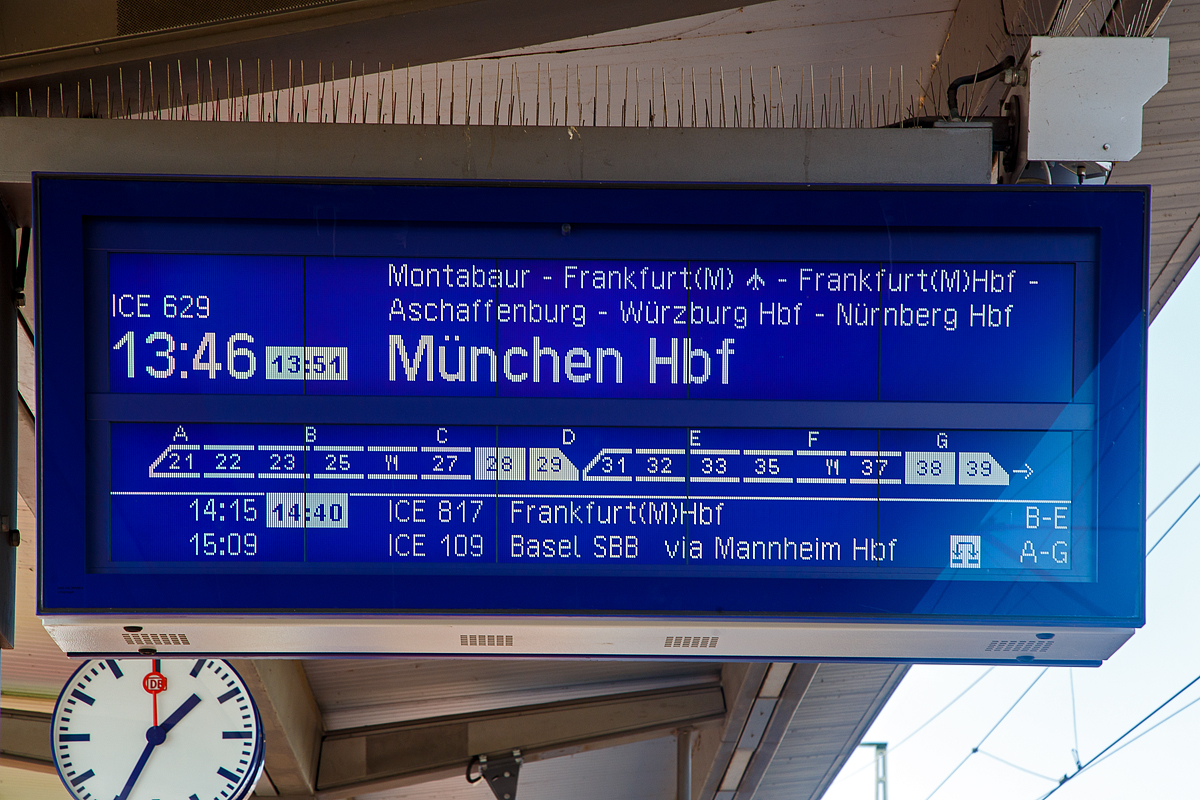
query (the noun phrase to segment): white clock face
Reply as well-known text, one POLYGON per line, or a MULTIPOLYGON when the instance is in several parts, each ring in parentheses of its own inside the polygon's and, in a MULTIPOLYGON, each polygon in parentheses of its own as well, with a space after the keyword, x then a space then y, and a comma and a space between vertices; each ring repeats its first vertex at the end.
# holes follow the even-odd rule
POLYGON ((52 741, 56 765, 65 786, 78 800, 239 800, 251 790, 258 777, 264 755, 261 720, 244 683, 227 662, 221 660, 128 659, 86 661, 70 679, 59 698, 53 718, 52 741))

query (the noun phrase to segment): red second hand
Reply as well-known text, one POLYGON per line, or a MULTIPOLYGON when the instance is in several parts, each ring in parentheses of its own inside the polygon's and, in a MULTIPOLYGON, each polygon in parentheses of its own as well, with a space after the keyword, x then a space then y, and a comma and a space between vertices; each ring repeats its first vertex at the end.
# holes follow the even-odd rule
POLYGON ((160 671, 160 659, 154 659, 150 670, 143 680, 143 688, 152 695, 153 709, 153 726, 158 727, 157 699, 158 694, 165 690, 167 686, 167 681, 164 675, 160 671))

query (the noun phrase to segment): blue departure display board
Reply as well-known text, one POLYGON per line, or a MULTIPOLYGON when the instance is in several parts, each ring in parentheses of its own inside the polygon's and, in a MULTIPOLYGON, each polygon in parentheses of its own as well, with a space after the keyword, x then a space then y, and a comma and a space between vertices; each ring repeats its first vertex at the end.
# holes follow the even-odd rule
POLYGON ((1143 190, 863 189, 344 184, 48 177, 38 178, 41 490, 42 609, 743 615, 792 618, 1141 621, 1145 347, 1144 262, 1147 197, 1143 190))

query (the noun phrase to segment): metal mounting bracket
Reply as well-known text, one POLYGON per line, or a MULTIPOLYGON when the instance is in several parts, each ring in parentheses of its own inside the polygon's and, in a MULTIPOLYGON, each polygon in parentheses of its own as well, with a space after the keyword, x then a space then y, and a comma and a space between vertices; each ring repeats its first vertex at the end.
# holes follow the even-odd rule
POLYGON ((520 768, 523 762, 521 750, 513 750, 510 755, 504 755, 490 759, 485 755, 475 756, 468 765, 466 777, 468 782, 475 783, 484 779, 493 792, 497 800, 515 800, 520 768), (479 768, 479 775, 472 779, 472 769, 477 764, 479 768))

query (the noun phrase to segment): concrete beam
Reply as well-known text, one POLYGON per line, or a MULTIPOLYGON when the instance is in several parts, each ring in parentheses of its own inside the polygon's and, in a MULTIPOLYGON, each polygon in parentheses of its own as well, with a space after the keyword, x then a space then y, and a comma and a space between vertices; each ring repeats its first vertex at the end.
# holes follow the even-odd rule
POLYGON ((300 662, 295 660, 232 660, 232 664, 242 677, 258 705, 262 719, 266 743, 265 772, 274 791, 280 795, 311 796, 316 786, 318 761, 324 732, 321 713, 300 662))
POLYGON ((700 731, 695 735, 696 743, 693 759, 693 797, 697 800, 713 800, 718 790, 743 731, 752 713, 757 695, 771 664, 765 663, 730 662, 722 665, 722 682, 726 703, 726 712, 721 728, 700 731))
POLYGON ((980 128, 882 129, 608 128, 211 122, 7 118, 0 118, 0 194, 20 227, 31 224, 30 176, 34 171, 128 174, 274 176, 431 180, 512 180, 654 182, 766 182, 818 184, 989 184, 992 157, 990 131, 980 128))
POLYGON ((0 765, 46 773, 54 773, 51 745, 51 714, 27 711, 20 711, 6 708, 0 710, 0 765))
POLYGON ((473 756, 508 753, 518 748, 527 762, 649 738, 674 729, 720 718, 726 710, 720 687, 707 685, 670 690, 627 694, 469 714, 335 732, 326 736, 322 750, 317 795, 330 800, 464 774, 473 756))
POLYGON ((773 759, 791 724, 792 720, 820 666, 813 663, 794 664, 775 704, 770 717, 733 796, 733 800, 751 800, 773 759))

